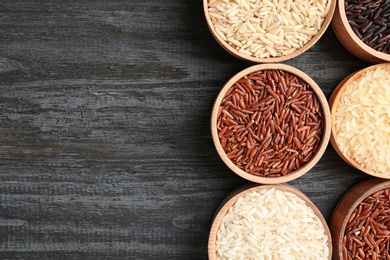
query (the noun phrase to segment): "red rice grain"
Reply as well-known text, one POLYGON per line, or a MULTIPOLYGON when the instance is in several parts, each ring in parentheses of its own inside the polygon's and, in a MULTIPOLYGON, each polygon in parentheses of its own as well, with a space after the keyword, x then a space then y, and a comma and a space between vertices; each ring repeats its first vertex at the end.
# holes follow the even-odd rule
POLYGON ((227 92, 221 103, 217 123, 218 136, 222 147, 234 164, 241 169, 257 176, 268 177, 276 177, 286 175, 306 164, 316 153, 322 137, 323 121, 323 116, 319 101, 314 92, 308 84, 296 76, 281 70, 262 70, 250 74, 237 81, 227 92))
POLYGON ((350 216, 344 233, 343 244, 343 259, 390 259, 389 245, 390 243, 390 233, 389 229, 390 225, 390 189, 383 189, 365 198, 353 211, 350 216))

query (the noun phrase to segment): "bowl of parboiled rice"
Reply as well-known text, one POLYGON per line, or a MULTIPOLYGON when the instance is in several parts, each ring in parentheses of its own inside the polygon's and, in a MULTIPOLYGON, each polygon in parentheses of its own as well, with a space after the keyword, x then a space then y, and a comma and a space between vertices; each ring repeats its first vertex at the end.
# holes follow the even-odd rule
POLYGON ((329 100, 331 111, 332 130, 330 139, 333 146, 337 153, 349 164, 359 170, 375 177, 390 179, 390 63, 383 63, 370 66, 353 73, 340 82, 333 92, 329 100))
POLYGON ((208 244, 208 255, 210 260, 221 259, 311 259, 316 260, 331 259, 332 253, 332 243, 331 236, 328 226, 321 213, 306 195, 299 190, 287 184, 257 185, 250 183, 240 187, 227 196, 217 211, 211 227, 208 244))
POLYGON ((336 0, 252 0, 203 0, 204 12, 209 29, 216 40, 225 50, 234 56, 244 60, 258 63, 277 62, 285 61, 293 58, 303 53, 313 46, 321 37, 328 27, 332 19, 336 4, 336 0))

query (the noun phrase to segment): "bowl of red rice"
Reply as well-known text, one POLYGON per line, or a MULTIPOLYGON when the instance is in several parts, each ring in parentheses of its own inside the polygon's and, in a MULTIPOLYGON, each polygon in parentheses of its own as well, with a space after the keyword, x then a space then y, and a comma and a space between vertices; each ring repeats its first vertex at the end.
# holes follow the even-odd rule
POLYGON ((348 191, 341 199, 335 208, 330 223, 330 228, 332 236, 333 249, 333 255, 334 259, 390 259, 390 227, 389 223, 390 219, 390 181, 384 179, 372 177, 357 184, 348 191))
POLYGON ((310 170, 321 158, 329 142, 331 125, 330 120, 330 112, 327 100, 319 86, 305 73, 291 66, 282 64, 262 64, 252 66, 241 71, 228 80, 219 93, 214 103, 211 118, 211 134, 217 152, 224 163, 236 174, 250 181, 263 184, 282 183, 296 179, 310 170))

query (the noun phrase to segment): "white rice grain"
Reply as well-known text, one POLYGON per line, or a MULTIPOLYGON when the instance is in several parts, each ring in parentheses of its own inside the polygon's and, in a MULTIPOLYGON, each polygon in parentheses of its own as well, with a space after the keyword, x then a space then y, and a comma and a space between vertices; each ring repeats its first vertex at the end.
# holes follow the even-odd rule
POLYGON ((216 247, 218 259, 311 259, 315 260, 328 259, 329 255, 328 242, 328 238, 325 234, 325 229, 321 221, 315 214, 311 208, 301 199, 294 194, 273 188, 266 190, 261 190, 257 192, 252 192, 242 197, 229 209, 227 214, 222 218, 220 227, 217 233, 216 247))
POLYGON ((390 94, 389 90, 390 86, 390 66, 383 68, 379 67, 373 70, 369 70, 362 74, 361 77, 350 83, 342 94, 337 108, 335 112, 335 128, 337 132, 336 138, 342 152, 349 157, 353 159, 363 167, 369 171, 384 177, 390 176, 390 140, 390 94))

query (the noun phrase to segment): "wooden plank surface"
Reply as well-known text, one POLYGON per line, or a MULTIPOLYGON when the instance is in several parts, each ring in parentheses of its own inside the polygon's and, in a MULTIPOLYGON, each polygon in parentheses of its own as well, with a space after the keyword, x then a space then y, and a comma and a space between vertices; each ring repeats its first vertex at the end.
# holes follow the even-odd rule
MULTIPOLYGON (((235 175, 225 166, 216 154, 210 135, 209 123, 212 104, 223 83, 240 70, 253 65, 230 56, 213 39, 205 23, 201 1, 191 0, 75 1, 2 1, 0 7, 0 259, 206 259, 208 234, 212 217, 218 205, 228 193, 246 181, 235 175)), ((337 202, 350 187, 368 177, 344 163, 330 145, 322 159, 309 173, 290 183, 308 195, 321 211, 328 222, 337 202)), ((327 97, 346 75, 369 65, 351 54, 342 46, 330 27, 321 40, 306 53, 286 63, 304 71, 316 81, 327 97)))

